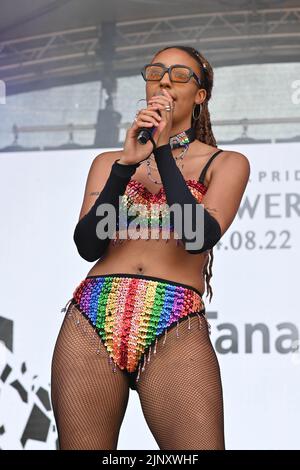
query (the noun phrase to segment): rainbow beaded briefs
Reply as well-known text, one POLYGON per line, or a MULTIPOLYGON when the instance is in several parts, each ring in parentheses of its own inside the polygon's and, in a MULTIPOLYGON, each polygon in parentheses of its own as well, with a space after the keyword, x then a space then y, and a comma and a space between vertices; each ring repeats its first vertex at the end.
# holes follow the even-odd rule
MULTIPOLYGON (((109 361, 114 363, 113 370, 116 371, 116 366, 130 374, 137 374, 136 383, 139 379, 143 360, 144 358, 143 371, 145 367, 148 353, 148 363, 150 359, 151 349, 154 344, 154 354, 156 354, 156 346, 159 337, 165 334, 164 343, 168 331, 187 317, 198 315, 200 325, 201 317, 205 317, 205 306, 200 292, 193 287, 167 280, 144 275, 128 274, 107 274, 109 275, 87 276, 74 291, 73 296, 70 300, 86 318, 100 337, 106 348, 109 357, 109 361)), ((67 311, 66 307, 61 311, 67 311)))

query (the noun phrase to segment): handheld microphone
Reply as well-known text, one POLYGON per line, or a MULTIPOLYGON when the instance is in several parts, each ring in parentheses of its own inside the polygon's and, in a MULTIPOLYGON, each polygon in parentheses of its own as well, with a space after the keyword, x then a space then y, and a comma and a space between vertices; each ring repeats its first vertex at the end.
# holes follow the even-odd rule
MULTIPOLYGON (((140 144, 145 145, 149 140, 153 133, 156 129, 156 126, 154 126, 150 128, 144 128, 146 127, 141 128, 137 137, 137 139, 140 144)), ((160 91, 156 94, 152 96, 155 96, 164 95, 162 91, 160 91)), ((160 116, 161 116, 160 110, 156 110, 160 116)))

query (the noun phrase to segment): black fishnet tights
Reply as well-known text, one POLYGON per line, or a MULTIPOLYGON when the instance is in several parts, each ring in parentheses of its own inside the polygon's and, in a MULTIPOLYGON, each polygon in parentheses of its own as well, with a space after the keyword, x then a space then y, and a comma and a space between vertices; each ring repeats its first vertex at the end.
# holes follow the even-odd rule
MULTIPOLYGON (((136 385, 145 419, 160 449, 181 450, 224 449, 223 398, 220 371, 217 358, 211 343, 206 322, 202 317, 202 329, 199 328, 199 317, 190 317, 191 330, 188 330, 188 318, 179 324, 177 338, 176 327, 167 333, 167 339, 163 345, 164 335, 158 339, 156 355, 152 354, 136 385)), ((109 364, 107 350, 90 324, 74 305, 70 303, 57 339, 52 360, 51 393, 53 409, 58 431, 60 449, 81 449, 110 450, 117 449, 120 428, 126 411, 129 395, 129 377, 118 368, 113 372, 113 365, 109 364)))

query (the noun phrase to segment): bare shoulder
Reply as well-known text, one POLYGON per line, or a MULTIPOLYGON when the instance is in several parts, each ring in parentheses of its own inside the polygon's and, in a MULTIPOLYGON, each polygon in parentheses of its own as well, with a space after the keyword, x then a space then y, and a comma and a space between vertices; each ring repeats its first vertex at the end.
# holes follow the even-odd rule
POLYGON ((232 176, 237 176, 245 180, 248 180, 250 173, 250 163, 247 157, 243 154, 237 151, 227 150, 201 143, 201 144, 197 149, 195 146, 198 156, 203 162, 202 167, 210 161, 211 157, 217 153, 216 158, 214 158, 208 168, 206 175, 207 185, 209 186, 213 179, 218 179, 227 174, 227 173, 232 176))
POLYGON ((114 162, 118 159, 120 155, 120 151, 105 151, 95 156, 90 167, 88 174, 86 188, 87 188, 86 193, 87 195, 87 190, 94 195, 103 187, 111 171, 112 166, 114 162))
POLYGON ((250 163, 248 158, 243 154, 239 152, 235 151, 228 150, 224 150, 218 154, 218 157, 214 159, 213 165, 211 165, 211 176, 219 174, 224 174, 224 172, 229 172, 233 175, 238 175, 242 176, 243 175, 246 177, 250 175, 250 163))
POLYGON ((234 174, 242 176, 249 177, 251 168, 250 167, 250 163, 248 158, 243 154, 239 152, 235 151, 226 151, 223 153, 226 153, 226 158, 223 159, 223 167, 227 169, 226 170, 231 172, 234 174))
POLYGON ((237 161, 244 161, 244 162, 249 164, 249 161, 247 157, 243 154, 239 152, 230 150, 226 150, 228 151, 224 151, 230 159, 237 161))
POLYGON ((120 158, 121 152, 121 150, 117 150, 115 151, 105 151, 95 156, 92 162, 92 167, 97 167, 101 166, 104 170, 105 167, 109 168, 114 162, 116 159, 120 158))
POLYGON ((120 151, 106 151, 108 152, 103 152, 96 156, 93 160, 89 170, 85 188, 84 196, 81 211, 79 217, 79 219, 88 212, 94 203, 96 198, 100 193, 104 187, 111 170, 114 161, 118 159, 120 155, 120 151))

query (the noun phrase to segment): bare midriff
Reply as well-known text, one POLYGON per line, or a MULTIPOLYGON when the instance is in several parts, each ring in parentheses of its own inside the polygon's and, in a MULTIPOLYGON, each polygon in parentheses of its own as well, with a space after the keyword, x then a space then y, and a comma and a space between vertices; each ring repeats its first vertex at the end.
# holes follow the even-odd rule
POLYGON ((170 238, 168 241, 164 240, 124 240, 120 245, 114 245, 110 243, 104 256, 93 266, 88 275, 98 275, 118 273, 125 273, 146 275, 160 278, 189 285, 199 290, 202 296, 205 290, 205 283, 203 269, 207 259, 208 253, 192 254, 188 253, 181 244, 177 244, 176 240, 170 238))

